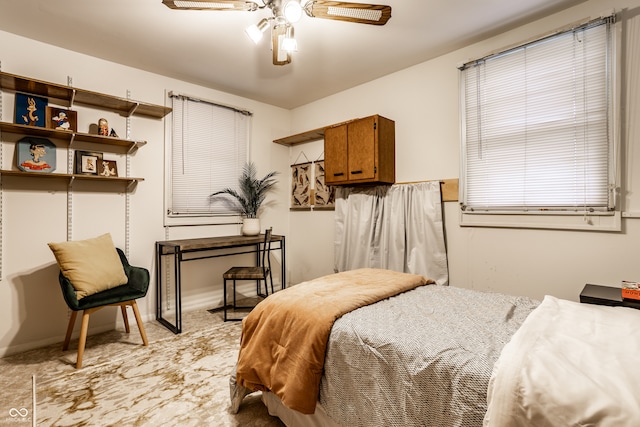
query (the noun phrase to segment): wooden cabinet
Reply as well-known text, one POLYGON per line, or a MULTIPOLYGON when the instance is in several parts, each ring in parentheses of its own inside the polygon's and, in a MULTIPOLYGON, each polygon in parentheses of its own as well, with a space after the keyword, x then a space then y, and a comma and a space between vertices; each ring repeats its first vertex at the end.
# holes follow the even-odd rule
POLYGON ((395 122, 379 115, 375 115, 324 129, 325 174, 325 183, 333 185, 351 185, 377 183, 384 183, 393 184, 395 180, 395 122))

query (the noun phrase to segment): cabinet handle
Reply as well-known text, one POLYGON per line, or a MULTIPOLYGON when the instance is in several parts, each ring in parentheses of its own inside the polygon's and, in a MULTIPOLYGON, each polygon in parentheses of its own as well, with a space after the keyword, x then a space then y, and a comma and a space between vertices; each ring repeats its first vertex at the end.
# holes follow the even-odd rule
POLYGON ((345 174, 342 172, 338 172, 340 173, 334 173, 333 176, 342 176, 345 174))
POLYGON ((357 174, 362 174, 362 170, 357 170, 355 171, 351 171, 351 173, 352 175, 357 174))

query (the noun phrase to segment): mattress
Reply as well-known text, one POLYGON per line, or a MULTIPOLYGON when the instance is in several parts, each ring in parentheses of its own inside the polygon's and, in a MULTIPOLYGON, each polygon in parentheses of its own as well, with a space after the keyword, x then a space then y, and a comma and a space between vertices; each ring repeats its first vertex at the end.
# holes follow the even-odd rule
POLYGON ((533 299, 445 286, 423 286, 347 313, 335 321, 329 337, 317 408, 312 416, 288 409, 274 394, 265 392, 262 397, 271 414, 280 418, 288 427, 303 426, 438 426, 481 426, 487 407, 487 389, 493 368, 505 345, 540 302, 533 299))
POLYGON ((481 426, 487 408, 486 393, 493 367, 502 349, 530 313, 538 306, 539 302, 528 298, 442 286, 424 286, 346 314, 335 322, 330 335, 320 393, 319 401, 327 415, 338 424, 344 426, 481 426))

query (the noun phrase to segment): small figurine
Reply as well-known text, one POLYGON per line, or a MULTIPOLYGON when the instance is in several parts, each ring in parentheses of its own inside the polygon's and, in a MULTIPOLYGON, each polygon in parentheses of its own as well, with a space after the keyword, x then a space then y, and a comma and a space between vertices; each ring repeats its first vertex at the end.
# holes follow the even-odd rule
POLYGON ((115 130, 112 128, 110 132, 109 136, 117 138, 119 137, 115 130))
POLYGON ((105 118, 100 118, 98 122, 98 135, 105 136, 109 136, 109 127, 108 122, 105 118))

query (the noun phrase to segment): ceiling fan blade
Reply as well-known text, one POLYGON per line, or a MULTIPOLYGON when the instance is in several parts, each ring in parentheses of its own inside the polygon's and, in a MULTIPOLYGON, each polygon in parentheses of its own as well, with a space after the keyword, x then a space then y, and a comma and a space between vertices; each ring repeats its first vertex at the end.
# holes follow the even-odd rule
POLYGON ((314 0, 307 3, 304 7, 305 12, 310 16, 320 18, 376 25, 384 25, 391 17, 391 7, 386 5, 380 5, 334 1, 314 0))
POLYGON ((209 0, 162 0, 163 4, 172 9, 185 10, 202 10, 231 11, 254 11, 258 9, 258 5, 255 3, 250 1, 234 0, 219 0, 215 1, 209 0))

